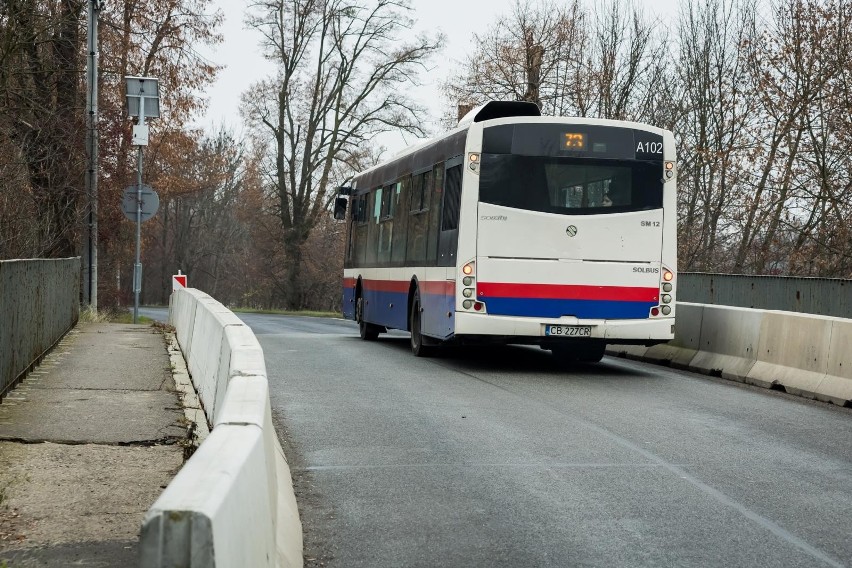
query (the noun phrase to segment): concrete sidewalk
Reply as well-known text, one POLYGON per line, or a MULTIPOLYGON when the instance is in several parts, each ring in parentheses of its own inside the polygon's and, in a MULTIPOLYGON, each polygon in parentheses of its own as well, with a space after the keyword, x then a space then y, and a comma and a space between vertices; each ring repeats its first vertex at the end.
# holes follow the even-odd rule
POLYGON ((0 565, 10 568, 76 566, 137 566, 137 543, 142 517, 182 465, 187 436, 187 423, 176 392, 163 332, 147 325, 84 323, 76 326, 26 379, 0 403, 0 565))

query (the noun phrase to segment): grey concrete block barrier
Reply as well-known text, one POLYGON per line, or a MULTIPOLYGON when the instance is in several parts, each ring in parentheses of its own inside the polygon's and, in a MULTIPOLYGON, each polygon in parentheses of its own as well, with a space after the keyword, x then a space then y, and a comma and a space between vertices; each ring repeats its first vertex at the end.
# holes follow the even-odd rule
POLYGON ((173 293, 170 308, 170 319, 212 431, 147 513, 143 523, 140 539, 140 564, 142 568, 183 566, 228 568, 257 567, 291 568, 303 566, 302 531, 289 469, 272 423, 266 370, 261 347, 251 330, 221 304, 199 290, 189 289, 173 293))
POLYGON ((677 367, 769 388, 781 388, 790 393, 843 406, 852 406, 852 320, 848 319, 786 312, 701 304, 678 303, 675 338, 667 344, 650 347, 611 345, 606 349, 608 353, 677 367))

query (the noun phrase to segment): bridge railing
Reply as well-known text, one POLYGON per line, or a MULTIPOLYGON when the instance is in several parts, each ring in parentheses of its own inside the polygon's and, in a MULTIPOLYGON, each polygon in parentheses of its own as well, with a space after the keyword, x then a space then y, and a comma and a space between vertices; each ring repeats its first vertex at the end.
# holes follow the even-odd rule
POLYGON ((852 319, 852 280, 775 276, 763 276, 681 272, 678 277, 677 301, 682 302, 795 312, 852 319))
POLYGON ((78 257, 65 259, 33 259, 0 261, 0 398, 15 385, 65 333, 75 325, 79 317, 80 261, 78 257))

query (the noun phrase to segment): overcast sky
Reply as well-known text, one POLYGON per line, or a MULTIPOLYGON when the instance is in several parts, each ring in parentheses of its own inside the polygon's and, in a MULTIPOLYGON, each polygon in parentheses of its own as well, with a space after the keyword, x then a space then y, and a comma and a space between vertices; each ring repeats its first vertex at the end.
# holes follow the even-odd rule
MULTIPOLYGON (((496 17, 510 12, 515 0, 412 0, 417 21, 416 30, 440 30, 446 35, 447 41, 442 55, 434 60, 434 69, 422 76, 423 86, 416 93, 419 102, 427 107, 431 114, 428 126, 433 130, 438 130, 443 101, 439 85, 455 68, 455 63, 472 50, 472 34, 495 21, 496 17)), ((252 83, 272 74, 272 66, 261 58, 257 32, 245 28, 244 20, 245 0, 214 0, 225 16, 223 28, 224 41, 215 52, 205 54, 211 61, 225 66, 214 85, 206 93, 209 99, 208 111, 197 123, 211 131, 223 124, 241 133, 242 125, 239 115, 240 94, 252 83)), ((673 22, 676 18, 678 0, 638 0, 638 4, 651 13, 673 22)), ((390 146, 389 150, 398 150, 414 140, 383 140, 383 145, 390 146)), ((587 4, 596 1, 587 0, 587 4)))

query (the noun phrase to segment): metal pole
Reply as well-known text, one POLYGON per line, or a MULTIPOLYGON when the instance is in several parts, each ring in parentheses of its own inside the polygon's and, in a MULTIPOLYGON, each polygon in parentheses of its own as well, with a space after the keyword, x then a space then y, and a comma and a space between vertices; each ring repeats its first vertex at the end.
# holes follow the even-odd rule
POLYGON ((87 44, 88 48, 87 73, 87 143, 88 167, 86 173, 86 186, 88 199, 87 244, 85 251, 87 270, 86 278, 85 301, 93 309, 97 311, 98 302, 97 293, 98 276, 97 272, 98 256, 97 246, 98 228, 97 218, 98 202, 97 166, 98 162, 98 103, 98 56, 97 52, 98 38, 98 22, 99 0, 90 0, 88 7, 88 21, 87 44))
MULTIPOLYGON (((142 189, 143 155, 143 145, 138 146, 137 187, 136 234, 136 248, 133 285, 134 291, 134 311, 133 324, 138 323, 139 296, 141 288, 141 235, 142 189)), ((144 107, 145 97, 140 97, 139 112, 139 125, 144 125, 144 107)))

